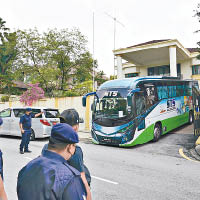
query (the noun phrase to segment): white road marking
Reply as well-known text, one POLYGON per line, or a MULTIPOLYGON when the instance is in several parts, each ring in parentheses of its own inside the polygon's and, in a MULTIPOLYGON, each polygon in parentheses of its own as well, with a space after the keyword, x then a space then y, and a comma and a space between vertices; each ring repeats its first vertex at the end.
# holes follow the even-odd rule
MULTIPOLYGON (((102 178, 94 176, 91 176, 92 178, 106 182, 117 185, 118 183, 119 185, 119 183, 112 181, 102 178)), ((27 158, 25 159, 32 160, 32 158, 26 157, 24 158, 27 158)))
POLYGON ((29 160, 34 160, 32 158, 26 157, 25 158, 29 160))
POLYGON ((119 185, 119 183, 112 181, 102 178, 94 176, 91 176, 92 178, 106 182, 117 185, 118 183, 119 185))

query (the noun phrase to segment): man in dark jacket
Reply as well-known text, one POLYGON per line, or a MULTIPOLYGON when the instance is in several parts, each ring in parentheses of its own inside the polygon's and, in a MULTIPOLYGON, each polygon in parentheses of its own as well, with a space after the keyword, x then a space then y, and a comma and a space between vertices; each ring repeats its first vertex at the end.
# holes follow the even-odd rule
POLYGON ((69 160, 75 151, 76 145, 79 141, 77 134, 72 127, 66 124, 56 124, 52 129, 51 136, 49 140, 48 147, 45 151, 43 155, 35 159, 30 162, 20 171, 18 175, 17 188, 18 199, 21 200, 33 199, 42 200, 82 200, 86 199, 86 192, 82 181, 79 172, 68 164, 67 160, 69 160))
MULTIPOLYGON (((91 194, 90 187, 89 187, 91 183, 91 178, 90 173, 88 169, 84 163, 83 154, 83 152, 80 146, 79 147, 77 144, 76 149, 74 154, 68 161, 69 164, 80 172, 82 180, 85 186, 87 194, 87 200, 91 200, 92 199, 91 194)), ((74 109, 67 109, 62 112, 60 118, 60 122, 63 123, 69 124, 77 133, 79 129, 79 121, 80 121, 78 112, 74 109)), ((43 154, 48 147, 47 143, 43 148, 42 153, 43 154)))
MULTIPOLYGON (((7 196, 4 188, 3 179, 3 159, 1 149, 0 152, 0 199, 3 200, 7 200, 7 196)), ((3 121, 1 117, 0 118, 0 127, 3 123, 3 121)))

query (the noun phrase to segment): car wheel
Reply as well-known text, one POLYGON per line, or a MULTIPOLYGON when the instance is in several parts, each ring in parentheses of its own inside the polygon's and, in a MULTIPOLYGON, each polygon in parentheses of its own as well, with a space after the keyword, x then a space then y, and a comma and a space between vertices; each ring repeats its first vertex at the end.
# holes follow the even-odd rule
POLYGON ((31 129, 31 133, 30 140, 33 141, 35 140, 35 134, 33 129, 31 129))
POLYGON ((193 112, 191 110, 189 113, 188 124, 192 124, 193 122, 193 112))
POLYGON ((161 131, 162 133, 161 128, 159 124, 156 124, 154 130, 154 136, 153 141, 155 142, 159 140, 161 136, 161 131))

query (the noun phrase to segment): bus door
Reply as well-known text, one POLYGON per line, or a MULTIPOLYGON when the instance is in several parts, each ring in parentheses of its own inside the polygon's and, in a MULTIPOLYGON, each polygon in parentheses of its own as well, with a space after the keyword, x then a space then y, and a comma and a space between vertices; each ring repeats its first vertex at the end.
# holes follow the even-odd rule
POLYGON ((194 115, 194 135, 196 136, 200 136, 200 92, 197 88, 193 87, 192 89, 193 95, 193 99, 194 115))
POLYGON ((145 96, 143 91, 139 91, 141 92, 136 92, 134 95, 134 109, 135 107, 134 111, 136 118, 136 122, 138 129, 138 131, 144 129, 145 127, 145 117, 146 107, 146 103, 145 96))

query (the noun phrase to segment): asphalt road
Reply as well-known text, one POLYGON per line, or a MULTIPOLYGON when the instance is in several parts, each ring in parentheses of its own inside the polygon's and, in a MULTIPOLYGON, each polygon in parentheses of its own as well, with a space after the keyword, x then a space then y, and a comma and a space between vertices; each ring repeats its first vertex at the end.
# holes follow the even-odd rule
MULTIPOLYGON (((90 139, 84 139, 79 143, 84 152, 85 163, 91 171, 92 177, 92 185, 91 187, 94 200, 164 200, 200 200, 200 183, 199 176, 200 162, 189 161, 183 158, 179 153, 179 148, 189 148, 193 146, 195 140, 190 129, 186 126, 164 136, 156 143, 150 142, 150 143, 130 148, 122 148, 91 144, 90 139)), ((0 136, 0 146, 4 154, 4 165, 5 187, 8 195, 8 199, 13 200, 17 199, 16 190, 17 175, 19 170, 31 160, 39 155, 43 146, 47 141, 47 139, 39 140, 30 143, 31 154, 19 154, 19 148, 20 138, 0 136)))

